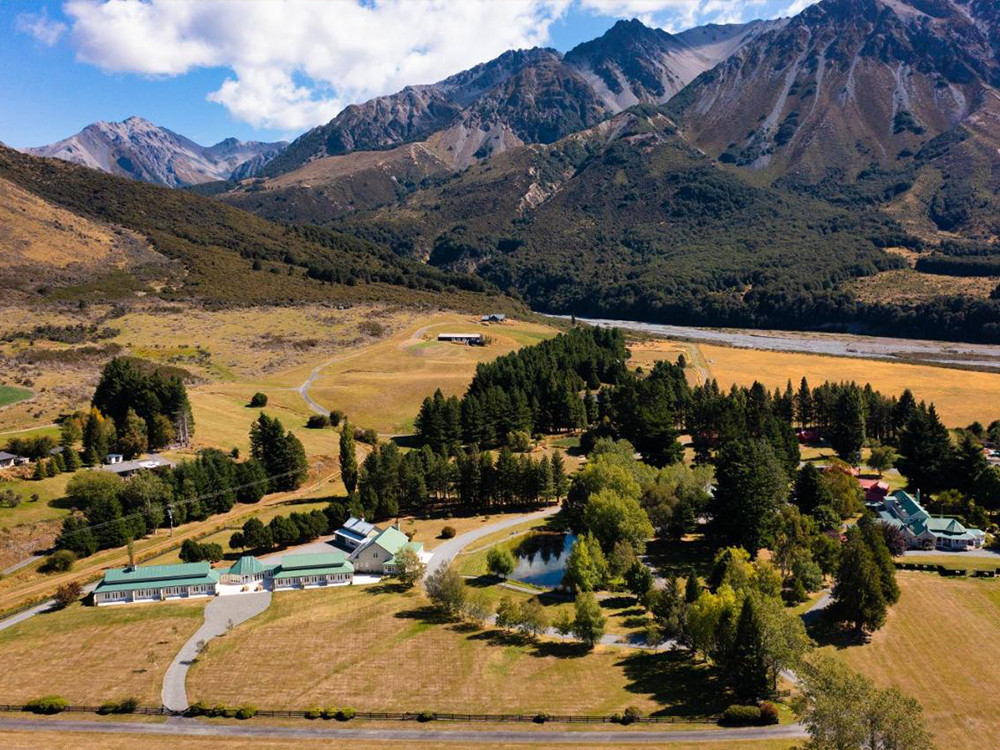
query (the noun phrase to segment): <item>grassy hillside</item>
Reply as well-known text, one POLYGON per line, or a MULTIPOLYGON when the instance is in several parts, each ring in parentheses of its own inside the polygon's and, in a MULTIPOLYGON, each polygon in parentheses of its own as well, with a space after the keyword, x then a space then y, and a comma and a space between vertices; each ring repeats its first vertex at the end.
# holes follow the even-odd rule
MULTIPOLYGON (((0 147, 0 178, 43 201, 115 231, 123 228, 146 238, 157 252, 181 266, 180 273, 159 276, 157 285, 163 297, 194 297, 226 303, 286 302, 326 299, 370 299, 441 304, 444 292, 453 306, 471 307, 475 296, 489 289, 481 280, 462 275, 446 273, 400 257, 380 245, 326 229, 282 226, 201 196, 126 180, 55 160, 39 159, 0 147)), ((62 290, 60 296, 111 296, 107 285, 135 287, 136 279, 122 273, 118 279, 105 268, 105 277, 76 289, 62 290)))

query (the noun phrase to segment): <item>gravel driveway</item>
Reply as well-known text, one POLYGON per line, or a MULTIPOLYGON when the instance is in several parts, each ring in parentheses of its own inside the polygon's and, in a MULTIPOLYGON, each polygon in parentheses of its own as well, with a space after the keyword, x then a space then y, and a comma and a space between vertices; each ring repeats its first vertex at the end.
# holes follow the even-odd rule
POLYGON ((179 651, 165 674, 162 689, 162 704, 169 709, 179 711, 186 709, 189 705, 185 685, 188 669, 197 657, 197 645, 201 640, 206 642, 227 632, 230 622, 234 627, 266 610, 271 603, 271 592, 260 592, 215 597, 205 608, 205 622, 179 651))

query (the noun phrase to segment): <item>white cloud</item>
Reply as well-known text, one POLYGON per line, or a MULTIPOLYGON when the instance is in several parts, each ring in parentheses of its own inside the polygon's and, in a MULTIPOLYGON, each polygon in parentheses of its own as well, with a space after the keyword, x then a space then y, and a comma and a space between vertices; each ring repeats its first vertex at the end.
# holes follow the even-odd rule
MULTIPOLYGON (((548 44, 551 23, 570 12, 585 12, 606 17, 637 18, 672 32, 707 22, 738 22, 755 16, 763 3, 772 8, 782 0, 342 0, 335 2, 300 0, 64 0, 63 13, 71 25, 71 39, 79 60, 109 72, 151 76, 178 76, 200 68, 219 68, 232 72, 217 90, 206 94, 209 100, 223 105, 235 117, 258 127, 295 131, 326 122, 348 104, 395 91, 412 84, 431 83, 512 49, 548 44)), ((50 21, 44 14, 25 19, 23 28, 48 44, 55 43, 66 30, 66 24, 50 21)))
POLYGON ((304 0, 144 0, 68 0, 63 9, 72 22, 72 36, 78 59, 107 71, 171 77, 204 67, 225 67, 234 73, 208 98, 225 106, 236 117, 259 127, 295 130, 325 122, 347 104, 394 91, 411 84, 430 83, 514 48, 535 46, 547 42, 549 25, 568 5, 565 0, 529 0, 485 3, 448 0, 391 0, 323 2, 304 0))
POLYGON ((782 14, 784 16, 792 16, 796 15, 820 0, 793 0, 793 2, 786 7, 782 14))
POLYGON ((41 14, 21 14, 16 17, 15 27, 18 32, 29 34, 43 44, 50 47, 55 45, 67 30, 67 25, 62 22, 51 20, 43 8, 41 14))

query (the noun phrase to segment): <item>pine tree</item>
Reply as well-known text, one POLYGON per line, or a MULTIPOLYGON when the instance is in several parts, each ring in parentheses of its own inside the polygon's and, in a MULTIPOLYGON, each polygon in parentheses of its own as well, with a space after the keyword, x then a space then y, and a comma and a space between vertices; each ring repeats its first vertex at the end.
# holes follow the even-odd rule
POLYGON ((81 464, 79 456, 74 447, 66 446, 63 451, 65 471, 68 472, 74 472, 80 469, 81 464))
POLYGON ((685 586, 685 602, 690 604, 697 600, 703 590, 695 571, 691 569, 688 574, 685 586))
POLYGON ((799 424, 803 428, 809 428, 813 423, 814 416, 812 392, 805 377, 803 377, 801 381, 799 390, 796 397, 796 413, 799 424))
POLYGON ((118 449, 126 459, 132 459, 146 452, 148 448, 148 426, 145 420, 133 409, 129 408, 124 419, 123 426, 118 439, 118 449))
POLYGON ((928 408, 922 404, 915 408, 905 426, 900 433, 898 443, 900 458, 897 462, 897 468, 909 480, 911 485, 927 493, 935 492, 946 488, 950 478, 950 469, 954 466, 953 459, 954 453, 948 431, 941 422, 933 405, 928 408))
POLYGON ((578 639, 591 648, 597 644, 604 635, 605 627, 605 620, 596 597, 592 593, 586 592, 577 595, 575 605, 575 617, 573 623, 573 632, 578 639))
POLYGON ((568 490, 569 480, 565 468, 565 462, 561 451, 557 450, 553 453, 551 460, 551 464, 555 497, 557 501, 561 501, 565 496, 568 490))
POLYGON ((753 596, 748 596, 744 600, 736 626, 726 666, 728 680, 737 695, 748 700, 755 700, 767 694, 769 682, 768 669, 765 654, 763 625, 757 610, 758 604, 753 596))
POLYGON ((870 515, 865 515, 860 519, 858 526, 866 544, 872 552, 873 560, 878 568, 882 587, 882 592, 887 604, 891 606, 899 600, 900 592, 896 578, 896 567, 882 531, 870 515))
POLYGON ((883 591, 883 581, 871 550, 863 538, 860 530, 853 528, 848 531, 848 540, 841 552, 833 593, 832 613, 839 621, 851 623, 858 632, 877 630, 884 624, 887 612, 887 604, 883 591))
POLYGON ((768 542, 772 523, 779 507, 787 495, 787 478, 769 443, 764 440, 754 439, 747 441, 731 441, 720 450, 716 460, 717 487, 710 506, 713 531, 724 543, 742 547, 753 555, 768 542))
POLYGON ((551 462, 548 456, 543 456, 537 464, 536 473, 537 477, 538 497, 541 501, 547 504, 554 500, 555 492, 555 488, 551 462))
POLYGON ((346 418, 343 423, 340 439, 339 452, 341 472, 341 478, 347 491, 348 497, 352 497, 357 487, 358 477, 358 471, 354 436, 353 432, 354 428, 346 418))
POLYGON ((866 439, 866 417, 865 402, 859 389, 852 385, 841 390, 837 399, 829 436, 830 443, 841 459, 856 465, 860 460, 861 451, 866 439))

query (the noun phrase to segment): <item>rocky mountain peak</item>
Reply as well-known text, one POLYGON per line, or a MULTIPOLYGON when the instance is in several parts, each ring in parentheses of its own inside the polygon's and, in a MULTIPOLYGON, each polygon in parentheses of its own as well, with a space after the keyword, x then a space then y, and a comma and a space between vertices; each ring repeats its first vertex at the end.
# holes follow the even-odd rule
POLYGON ((180 187, 230 178, 236 170, 250 161, 259 169, 285 147, 285 143, 243 143, 234 138, 228 138, 214 146, 204 147, 187 138, 138 116, 132 116, 120 122, 99 122, 89 125, 75 135, 53 144, 25 150, 34 155, 58 158, 110 173, 172 187, 180 187))

